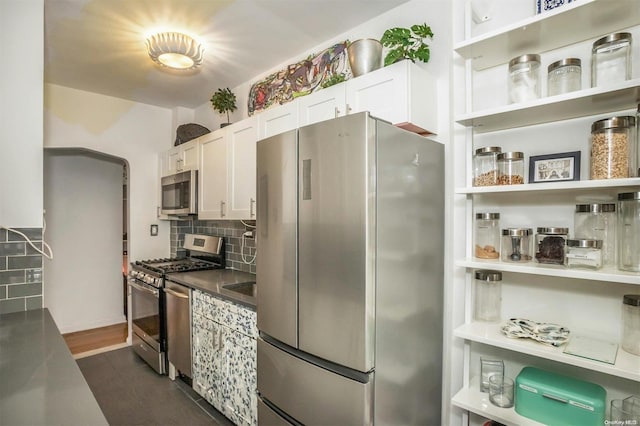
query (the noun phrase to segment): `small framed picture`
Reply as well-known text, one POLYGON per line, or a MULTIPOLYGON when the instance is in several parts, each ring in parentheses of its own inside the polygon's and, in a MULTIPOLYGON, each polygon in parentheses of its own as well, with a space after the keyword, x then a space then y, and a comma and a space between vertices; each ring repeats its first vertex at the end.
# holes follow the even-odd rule
POLYGON ((580 163, 581 151, 569 152, 535 156, 531 156, 529 163, 529 183, 536 183, 562 181, 569 181, 580 180, 580 163))

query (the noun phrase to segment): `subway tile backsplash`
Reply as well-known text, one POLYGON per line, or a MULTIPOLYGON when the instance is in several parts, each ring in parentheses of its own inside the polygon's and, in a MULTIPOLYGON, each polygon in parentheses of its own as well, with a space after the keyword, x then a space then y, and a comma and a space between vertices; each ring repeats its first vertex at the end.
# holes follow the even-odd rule
MULTIPOLYGON (((27 244, 22 236, 0 228, 0 314, 14 312, 43 308, 43 291, 42 256, 27 244)), ((42 235, 42 228, 18 228, 17 230, 29 237, 37 247, 41 247, 42 235)))
MULTIPOLYGON (((246 226, 240 221, 214 221, 195 220, 191 221, 171 221, 171 233, 170 237, 171 253, 172 257, 183 255, 184 235, 188 233, 217 236, 224 237, 225 241, 226 261, 226 267, 229 268, 246 272, 255 273, 256 271, 254 255, 256 255, 255 242, 252 238, 244 238, 244 245, 242 241, 242 236, 244 232, 252 230, 251 226, 246 226)), ((248 225, 255 226, 255 221, 245 221, 248 225)))

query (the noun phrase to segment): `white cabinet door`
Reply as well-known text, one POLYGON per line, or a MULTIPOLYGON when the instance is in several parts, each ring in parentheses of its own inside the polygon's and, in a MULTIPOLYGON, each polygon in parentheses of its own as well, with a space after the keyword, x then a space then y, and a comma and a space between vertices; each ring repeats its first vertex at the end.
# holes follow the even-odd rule
POLYGON ((225 217, 226 213, 227 191, 227 133, 224 128, 207 135, 200 140, 199 148, 200 150, 200 165, 198 175, 198 218, 203 220, 208 219, 220 219, 225 217))
POLYGON ((180 162, 180 158, 181 152, 180 147, 175 147, 161 154, 161 175, 162 177, 177 173, 180 162))
POLYGON ((198 169, 199 165, 199 144, 198 146, 199 139, 195 139, 179 146, 180 150, 180 158, 179 171, 198 169))
POLYGON ((328 88, 317 91, 306 96, 301 97, 296 100, 299 110, 299 127, 345 115, 346 111, 346 99, 345 84, 338 84, 328 88))
POLYGON ((255 219, 256 179, 256 144, 258 139, 257 118, 255 116, 224 128, 227 132, 227 167, 228 171, 227 192, 227 200, 228 212, 224 218, 229 219, 255 219))
POLYGON ((259 114, 258 117, 259 126, 258 139, 261 139, 288 131, 298 127, 298 105, 294 102, 289 102, 289 103, 270 109, 259 114))
POLYGON ((388 121, 395 125, 417 133, 437 133, 437 82, 424 70, 407 59, 348 81, 346 85, 346 107, 349 113, 368 111, 375 117, 388 121))

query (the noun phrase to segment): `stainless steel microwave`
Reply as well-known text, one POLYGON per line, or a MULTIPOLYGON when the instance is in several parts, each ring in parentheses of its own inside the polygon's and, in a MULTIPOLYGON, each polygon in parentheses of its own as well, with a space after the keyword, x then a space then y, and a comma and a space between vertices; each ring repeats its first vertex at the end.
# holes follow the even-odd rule
POLYGON ((197 170, 190 170, 167 176, 161 178, 161 213, 167 215, 176 215, 181 216, 197 214, 198 174, 197 170))

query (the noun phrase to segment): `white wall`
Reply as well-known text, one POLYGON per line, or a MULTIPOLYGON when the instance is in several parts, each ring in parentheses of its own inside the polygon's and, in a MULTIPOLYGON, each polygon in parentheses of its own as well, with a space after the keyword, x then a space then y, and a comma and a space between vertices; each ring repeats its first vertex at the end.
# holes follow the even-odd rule
POLYGON ((47 280, 44 290, 44 304, 50 311, 60 331, 64 333, 100 327, 124 322, 123 304, 122 251, 122 207, 123 161, 91 155, 85 152, 62 150, 47 150, 44 157, 44 203, 46 210, 49 244, 56 248, 54 261, 45 263, 44 270, 47 280))
POLYGON ((43 51, 44 11, 43 0, 0 0, 0 57, 2 61, 0 68, 0 150, 1 154, 0 181, 0 225, 12 227, 42 227, 43 194, 42 179, 42 146, 43 134, 42 123, 43 51))
POLYGON ((172 127, 172 110, 50 84, 46 84, 44 117, 45 133, 44 148, 84 148, 124 159, 129 164, 129 259, 143 259, 169 256, 169 222, 157 220, 158 190, 158 153, 171 147, 175 131, 172 127), (149 229, 151 224, 159 224, 159 235, 154 237, 150 236, 149 229))

